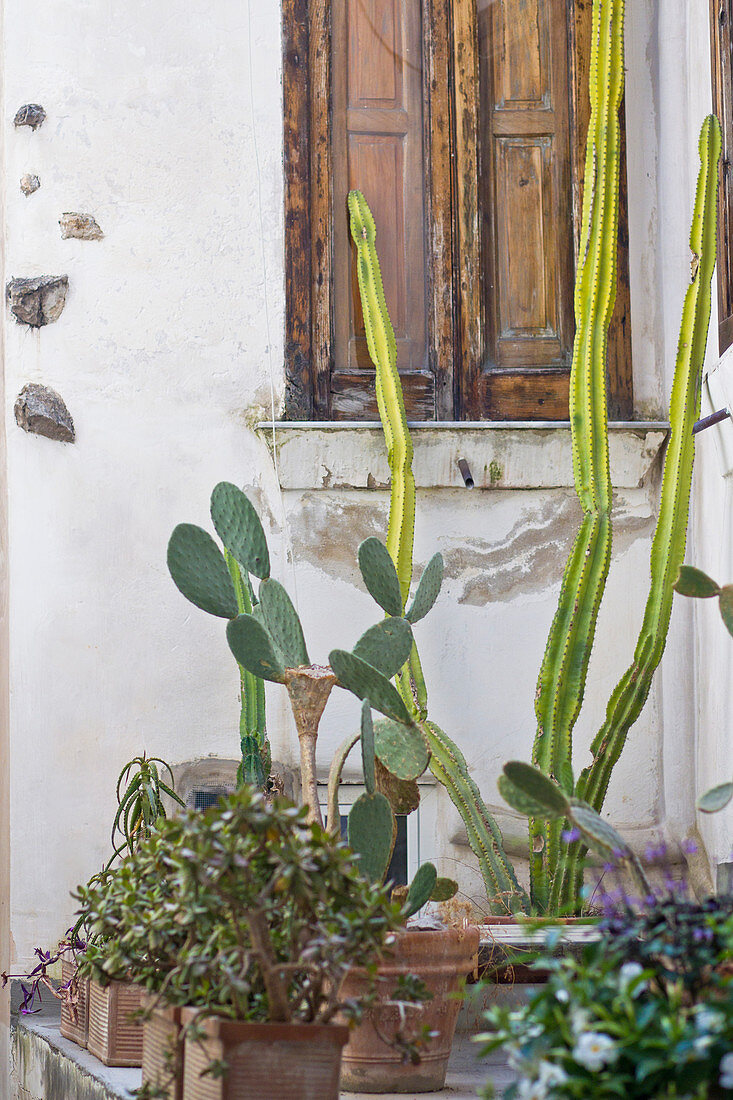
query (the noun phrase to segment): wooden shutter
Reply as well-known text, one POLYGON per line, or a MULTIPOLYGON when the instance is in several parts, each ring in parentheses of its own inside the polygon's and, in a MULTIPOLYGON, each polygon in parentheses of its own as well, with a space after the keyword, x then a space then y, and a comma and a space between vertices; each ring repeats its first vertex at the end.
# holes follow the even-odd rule
POLYGON ((714 110, 721 124, 722 136, 722 152, 719 171, 718 248, 717 264, 718 276, 719 350, 721 354, 733 342, 733 258, 730 251, 733 238, 733 39, 731 29, 733 14, 733 0, 711 0, 712 65, 714 110))
POLYGON ((368 353, 346 213, 346 196, 350 188, 362 190, 374 214, 386 298, 397 340, 397 364, 401 374, 409 416, 415 419, 435 418, 435 381, 428 367, 427 289, 425 251, 426 202, 424 181, 422 28, 420 0, 342 0, 333 7, 332 70, 333 74, 334 350, 331 383, 331 407, 333 418, 377 418, 373 368, 368 353))
POLYGON ((493 419, 566 418, 569 370, 573 333, 572 302, 573 238, 568 93, 568 45, 566 0, 478 0, 479 87, 482 116, 479 120, 485 326, 485 359, 473 383, 472 401, 479 414, 493 419))

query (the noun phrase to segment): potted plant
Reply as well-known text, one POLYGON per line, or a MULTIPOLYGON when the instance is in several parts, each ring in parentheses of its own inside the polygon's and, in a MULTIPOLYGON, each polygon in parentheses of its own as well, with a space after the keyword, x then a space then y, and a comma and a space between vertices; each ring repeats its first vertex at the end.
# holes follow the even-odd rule
POLYGON ((540 956, 535 964, 547 973, 547 981, 528 1004, 516 1010, 498 1006, 485 1015, 491 1031, 478 1037, 485 1054, 501 1048, 519 1078, 503 1094, 509 1100, 557 1100, 592 1096, 602 1100, 623 1096, 633 1100, 664 1100, 685 1097, 695 1100, 728 1096, 733 1086, 733 1003, 730 962, 733 939, 733 898, 710 898, 700 903, 688 897, 683 883, 670 883, 659 892, 634 901, 620 891, 603 895, 606 912, 599 926, 599 939, 586 945, 577 957, 540 956))
MULTIPOLYGON (((183 1096, 201 1098, 333 1100, 337 1098, 341 1050, 349 1033, 342 1021, 356 1017, 364 1004, 342 993, 343 977, 352 965, 368 963, 383 948, 403 919, 400 905, 389 900, 387 888, 371 884, 360 873, 351 852, 282 798, 270 801, 248 785, 204 813, 190 811, 165 822, 125 860, 114 878, 79 891, 96 946, 87 955, 94 972, 107 981, 129 971, 162 1004, 181 1007, 186 1046, 183 1096)), ((147 1088, 171 1087, 163 1074, 147 1088)))
MULTIPOLYGON (((104 945, 95 942, 94 933, 90 932, 87 913, 83 909, 72 932, 72 941, 85 931, 84 949, 72 961, 64 959, 62 974, 62 989, 66 991, 62 1005, 61 1030, 65 1036, 79 1043, 83 1026, 86 1041, 82 1044, 104 1064, 112 1066, 140 1066, 142 1058, 142 1027, 136 1015, 140 1008, 143 989, 122 972, 115 982, 102 984, 94 979, 90 959, 104 952, 104 945)), ((143 754, 126 763, 120 773, 116 786, 117 807, 111 834, 113 853, 104 868, 90 880, 85 889, 107 886, 114 879, 127 856, 134 852, 142 841, 150 836, 166 817, 164 794, 183 807, 183 803, 175 792, 172 772, 166 761, 143 754)))

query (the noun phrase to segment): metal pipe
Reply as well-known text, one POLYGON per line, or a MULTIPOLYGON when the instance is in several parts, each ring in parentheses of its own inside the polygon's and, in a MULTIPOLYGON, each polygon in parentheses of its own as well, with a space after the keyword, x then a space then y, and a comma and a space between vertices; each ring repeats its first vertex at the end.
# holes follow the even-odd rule
POLYGON ((457 463, 466 487, 470 489, 474 487, 474 480, 467 462, 464 458, 460 458, 457 463))
POLYGON ((728 418, 733 419, 729 408, 725 407, 697 421, 694 425, 692 431, 694 435, 707 428, 728 418))

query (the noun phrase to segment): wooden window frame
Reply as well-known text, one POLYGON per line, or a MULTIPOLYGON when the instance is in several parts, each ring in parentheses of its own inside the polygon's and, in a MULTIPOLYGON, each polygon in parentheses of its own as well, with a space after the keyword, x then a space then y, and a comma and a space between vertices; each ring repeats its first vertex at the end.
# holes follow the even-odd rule
MULTIPOLYGON (((480 392, 485 326, 481 277, 477 96, 476 17, 475 0, 421 0, 424 44, 424 128, 428 273, 428 306, 429 378, 434 380, 434 416, 437 421, 482 419, 485 415, 480 392)), ((330 0, 282 0, 285 188, 285 417, 290 420, 330 420, 333 334, 332 303, 333 211, 330 127, 331 105, 330 0)), ((573 220, 576 251, 579 234, 585 139, 589 112, 587 91, 591 6, 583 0, 569 0, 568 39, 573 220)), ((609 417, 630 420, 633 409, 625 154, 621 169, 623 195, 619 228, 619 284, 609 340, 609 417)), ((566 419, 567 381, 558 386, 553 368, 519 371, 514 401, 502 411, 502 419, 566 419)), ((409 419, 427 419, 417 371, 406 380, 406 405, 409 419)))

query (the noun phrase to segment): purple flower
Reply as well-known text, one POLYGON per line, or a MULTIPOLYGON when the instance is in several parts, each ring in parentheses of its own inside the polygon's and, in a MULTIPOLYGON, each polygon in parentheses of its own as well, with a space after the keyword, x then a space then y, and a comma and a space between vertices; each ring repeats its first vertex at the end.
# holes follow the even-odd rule
POLYGON ((580 839, 581 833, 577 827, 572 827, 571 829, 565 830, 561 833, 561 838, 563 842, 569 844, 580 839))
POLYGON ((693 839, 687 838, 682 843, 681 847, 683 854, 692 855, 698 853, 698 845, 693 839))

